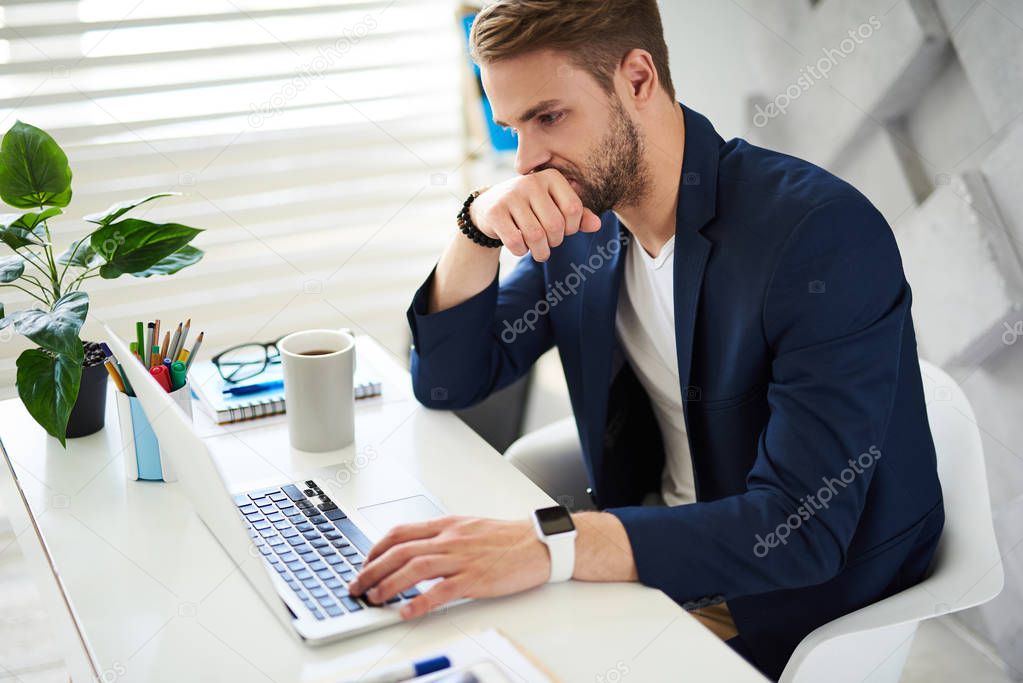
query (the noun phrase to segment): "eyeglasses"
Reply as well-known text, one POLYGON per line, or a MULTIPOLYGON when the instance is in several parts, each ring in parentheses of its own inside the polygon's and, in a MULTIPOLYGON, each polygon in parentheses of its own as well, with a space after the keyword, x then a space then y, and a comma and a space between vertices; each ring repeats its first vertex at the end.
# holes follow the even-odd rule
POLYGON ((265 343, 248 343, 229 348, 213 357, 211 361, 216 367, 221 377, 227 382, 235 383, 249 379, 260 374, 270 366, 281 362, 280 355, 277 345, 286 334, 273 341, 265 343))
MULTIPOLYGON (((277 344, 289 334, 285 334, 270 342, 262 343, 248 343, 229 348, 213 357, 211 361, 216 367, 221 377, 229 383, 237 383, 258 375, 271 366, 282 362, 277 344)), ((354 337, 354 331, 349 328, 339 328, 342 332, 354 337)))

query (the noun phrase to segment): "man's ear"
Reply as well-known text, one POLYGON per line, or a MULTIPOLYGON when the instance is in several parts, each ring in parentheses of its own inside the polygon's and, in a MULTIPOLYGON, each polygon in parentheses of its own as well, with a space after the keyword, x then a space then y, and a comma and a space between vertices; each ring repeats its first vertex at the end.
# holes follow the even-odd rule
POLYGON ((628 94, 637 109, 641 109, 648 105, 656 93, 659 87, 659 78, 650 53, 645 50, 637 48, 628 52, 623 58, 619 66, 619 71, 628 87, 628 94))

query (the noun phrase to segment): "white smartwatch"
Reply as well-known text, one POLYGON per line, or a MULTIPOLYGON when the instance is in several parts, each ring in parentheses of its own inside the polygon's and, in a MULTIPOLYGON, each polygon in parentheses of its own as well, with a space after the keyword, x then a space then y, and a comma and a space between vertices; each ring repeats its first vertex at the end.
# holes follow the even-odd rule
POLYGON ((571 579, 574 571, 575 557, 575 540, 577 533, 569 511, 564 506, 558 505, 535 510, 532 517, 537 537, 548 547, 551 563, 551 571, 548 582, 559 582, 571 579))

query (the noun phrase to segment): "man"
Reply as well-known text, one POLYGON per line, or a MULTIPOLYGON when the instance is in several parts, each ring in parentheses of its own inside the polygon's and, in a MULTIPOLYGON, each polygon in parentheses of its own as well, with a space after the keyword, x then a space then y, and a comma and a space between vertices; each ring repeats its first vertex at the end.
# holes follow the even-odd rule
POLYGON ((451 518, 397 527, 373 549, 352 591, 380 602, 426 578, 445 578, 403 609, 409 619, 456 598, 497 596, 529 589, 553 577, 592 581, 636 581, 660 589, 710 626, 769 676, 777 678, 798 641, 822 624, 909 587, 924 578, 943 525, 943 509, 910 315, 910 294, 892 232, 883 218, 855 188, 807 162, 719 136, 706 118, 676 102, 655 0, 500 0, 479 13, 471 34, 472 49, 497 121, 518 133, 517 176, 470 198, 453 239, 408 311, 413 334, 412 373, 416 397, 427 406, 449 409, 470 406, 525 374, 540 355, 556 345, 562 360, 597 510, 570 515, 577 531, 571 549, 522 521, 451 518), (500 245, 525 259, 498 284, 500 245))

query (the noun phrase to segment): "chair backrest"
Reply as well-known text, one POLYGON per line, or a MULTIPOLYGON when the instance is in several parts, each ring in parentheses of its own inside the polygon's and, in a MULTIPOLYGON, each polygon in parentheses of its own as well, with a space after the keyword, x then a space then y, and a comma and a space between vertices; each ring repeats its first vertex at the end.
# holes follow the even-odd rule
POLYGON ((947 373, 926 361, 920 361, 928 418, 937 455, 937 467, 943 493, 946 521, 929 577, 918 585, 821 626, 804 639, 793 654, 779 681, 787 683, 801 683, 820 680, 889 683, 897 683, 919 622, 925 619, 961 610, 989 601, 1001 591, 1005 578, 993 526, 980 431, 973 411, 962 389, 947 373))
POLYGON ((963 391, 947 373, 926 361, 920 361, 929 421, 937 453, 938 473, 942 486, 946 518, 944 529, 933 564, 928 588, 940 602, 942 613, 962 610, 988 601, 1000 592, 1004 584, 1004 572, 994 530, 980 430, 974 413, 963 391))

